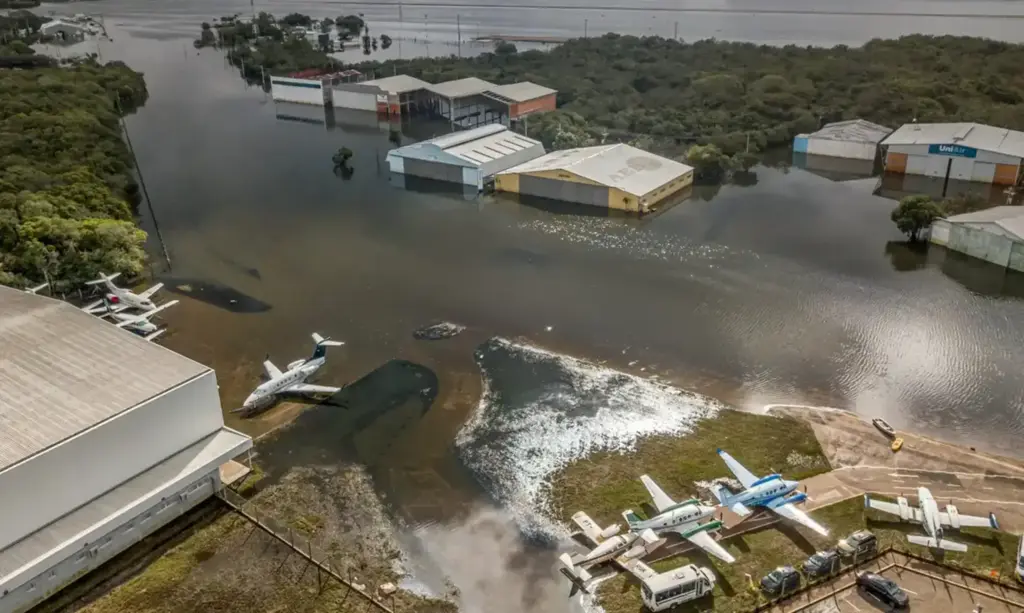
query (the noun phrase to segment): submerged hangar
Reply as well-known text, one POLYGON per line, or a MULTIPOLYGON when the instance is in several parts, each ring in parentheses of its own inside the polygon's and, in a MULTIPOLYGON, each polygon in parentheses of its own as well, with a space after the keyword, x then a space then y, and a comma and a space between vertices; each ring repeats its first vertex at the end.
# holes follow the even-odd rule
POLYGON ((232 459, 251 449, 251 438, 224 426, 215 371, 58 300, 0 286, 0 540, 0 613, 20 613, 35 605, 203 501, 247 470, 232 459))

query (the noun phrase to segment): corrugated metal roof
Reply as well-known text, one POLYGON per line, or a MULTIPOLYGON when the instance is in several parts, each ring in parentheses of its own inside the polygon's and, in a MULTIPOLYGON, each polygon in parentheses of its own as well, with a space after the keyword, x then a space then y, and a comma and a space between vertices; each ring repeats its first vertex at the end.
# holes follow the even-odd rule
POLYGON ((142 499, 181 481, 200 476, 199 471, 216 466, 252 447, 252 439, 228 428, 223 428, 77 509, 3 550, 0 560, 0 582, 66 543, 123 512, 142 499))
POLYGON ((391 93, 400 94, 429 88, 432 86, 425 81, 408 75, 395 75, 389 77, 361 82, 361 84, 368 85, 373 85, 391 93))
POLYGON ((204 366, 143 339, 64 302, 0 286, 0 470, 43 450, 92 426, 209 370, 204 366))
POLYGON ((978 223, 987 222, 993 222, 1001 220, 1024 216, 1024 206, 1006 206, 1004 205, 982 210, 948 217, 947 221, 956 223, 959 222, 974 222, 978 223))
POLYGON ((861 119, 855 119, 827 124, 815 133, 797 135, 801 137, 853 142, 878 143, 892 132, 891 128, 861 119))
POLYGON ((499 124, 491 124, 469 130, 441 136, 430 140, 405 146, 391 151, 390 154, 406 158, 434 161, 469 167, 481 168, 488 175, 544 154, 543 145, 538 141, 518 134, 499 124), (510 160, 503 163, 498 160, 510 160))
POLYGON ((494 86, 486 92, 491 94, 517 102, 524 102, 548 95, 557 93, 556 90, 529 82, 521 82, 517 83, 494 86))
POLYGON ((505 129, 497 133, 449 148, 446 152, 480 167, 486 177, 524 162, 544 155, 543 145, 538 141, 505 129))
POLYGON ((1024 217, 1019 216, 1011 218, 1001 219, 996 222, 1003 229, 1012 234, 1019 240, 1024 241, 1024 217))
POLYGON ((427 86, 428 90, 438 95, 453 99, 480 94, 494 88, 494 84, 475 77, 470 77, 427 86))
POLYGON ((641 197, 669 182, 694 170, 688 166, 625 144, 612 144, 553 152, 505 171, 506 174, 519 173, 519 174, 550 170, 565 170, 603 185, 620 189, 637 197, 641 197))
POLYGON ((974 123, 942 123, 928 124, 913 123, 903 125, 884 140, 881 145, 915 145, 954 144, 1016 157, 1024 157, 1024 133, 1003 128, 974 123))

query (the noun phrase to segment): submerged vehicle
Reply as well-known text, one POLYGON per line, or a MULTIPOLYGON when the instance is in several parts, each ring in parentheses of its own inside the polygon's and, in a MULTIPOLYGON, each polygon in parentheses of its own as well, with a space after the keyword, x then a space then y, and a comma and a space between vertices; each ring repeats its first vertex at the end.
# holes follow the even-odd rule
POLYGON ((904 443, 904 438, 895 438, 891 444, 891 448, 894 453, 901 450, 904 443))
POLYGON ((771 597, 781 596, 794 591, 799 588, 801 580, 800 576, 794 568, 790 566, 780 566, 761 579, 760 586, 762 591, 766 596, 771 597))
POLYGON ((858 575, 856 579, 856 585, 873 596, 884 604, 892 608, 906 608, 909 604, 909 597, 906 592, 899 587, 894 581, 876 573, 869 572, 865 572, 858 575))

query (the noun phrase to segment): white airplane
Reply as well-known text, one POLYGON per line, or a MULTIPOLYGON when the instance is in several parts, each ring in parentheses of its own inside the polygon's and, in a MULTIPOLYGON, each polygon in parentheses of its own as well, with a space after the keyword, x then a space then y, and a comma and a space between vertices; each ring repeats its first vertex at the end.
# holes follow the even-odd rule
POLYGON ((113 311, 109 302, 106 303, 110 316, 116 323, 117 327, 124 328, 129 330, 145 338, 145 340, 153 340, 162 334, 165 330, 160 328, 149 320, 153 316, 166 309, 177 304, 178 300, 173 300, 151 310, 142 313, 138 315, 129 315, 113 311))
POLYGON ((713 487, 713 492, 723 506, 728 508, 738 515, 745 517, 751 514, 750 506, 766 508, 784 518, 802 525, 824 536, 828 536, 829 531, 809 517, 804 511, 797 509, 795 505, 806 500, 806 493, 800 492, 787 496, 798 489, 799 485, 797 481, 784 480, 780 474, 774 474, 758 478, 725 451, 719 449, 718 453, 744 488, 742 492, 732 493, 720 483, 713 487))
POLYGON ((148 311, 157 308, 151 298, 155 293, 163 287, 163 283, 159 283, 138 294, 126 289, 118 287, 111 282, 121 274, 117 273, 110 275, 101 274, 100 279, 86 282, 86 285, 95 285, 104 284, 109 292, 100 300, 85 306, 82 310, 92 314, 105 314, 107 310, 104 300, 114 305, 112 312, 118 312, 127 309, 134 309, 142 311, 148 311))
POLYGON ((713 518, 716 508, 703 505, 698 499, 690 499, 677 503, 670 497, 647 475, 642 475, 640 479, 650 494, 658 515, 644 521, 634 513, 632 509, 622 512, 632 533, 649 529, 659 534, 673 531, 710 554, 728 563, 733 563, 736 559, 730 554, 711 536, 711 532, 719 530, 723 525, 722 521, 714 520, 701 523, 702 519, 713 518))
POLYGON ((267 380, 256 388, 246 399, 241 407, 232 412, 248 412, 270 405, 279 394, 313 394, 317 393, 330 394, 338 392, 341 388, 315 385, 305 383, 306 379, 313 375, 326 361, 326 348, 332 346, 343 346, 343 342, 329 340, 313 332, 312 337, 315 342, 315 348, 311 357, 294 361, 288 364, 287 369, 283 372, 268 359, 263 362, 267 380))
POLYGON ((871 499, 869 495, 865 495, 865 506, 886 513, 899 516, 901 521, 912 521, 922 524, 928 536, 908 535, 908 542, 932 548, 939 548, 951 551, 964 552, 968 549, 967 545, 943 538, 943 526, 958 529, 963 526, 974 527, 984 527, 998 530, 999 526, 993 512, 987 518, 960 514, 955 506, 947 504, 945 512, 939 511, 937 503, 929 490, 921 486, 918 490, 918 508, 911 507, 905 497, 897 497, 897 504, 871 499))
POLYGON ((580 511, 574 514, 572 519, 580 528, 593 547, 588 553, 571 555, 565 552, 559 558, 563 565, 560 571, 572 584, 570 597, 581 590, 588 594, 594 578, 586 569, 599 564, 610 562, 637 576, 642 580, 657 574, 639 559, 650 553, 665 542, 665 538, 660 538, 650 529, 635 533, 619 534, 620 528, 619 524, 613 524, 602 530, 585 512, 580 511))

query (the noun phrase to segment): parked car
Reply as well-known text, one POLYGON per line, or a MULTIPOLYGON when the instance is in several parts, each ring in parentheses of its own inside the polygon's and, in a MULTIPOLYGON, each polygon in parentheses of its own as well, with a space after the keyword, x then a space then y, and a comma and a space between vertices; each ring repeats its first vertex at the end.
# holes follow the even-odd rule
POLYGON ((799 588, 801 579, 800 576, 794 568, 790 566, 780 566, 761 579, 760 585, 762 592, 769 597, 775 597, 792 592, 799 588))
POLYGON ((1018 580, 1024 581, 1024 536, 1021 536, 1020 543, 1017 555, 1017 563, 1015 571, 1017 576, 1018 580))
POLYGON ((909 596, 894 581, 876 573, 868 572, 863 572, 858 575, 856 579, 856 584, 868 593, 886 605, 895 608, 906 608, 909 604, 909 596))
POLYGON ((840 540, 837 544, 837 549, 843 557, 849 557, 862 558, 874 554, 877 550, 877 538, 870 531, 864 530, 859 530, 845 538, 840 540))
POLYGON ((818 578, 827 576, 839 570, 840 564, 840 558, 839 553, 835 550, 818 551, 808 558, 804 563, 802 569, 804 574, 811 578, 818 578))

